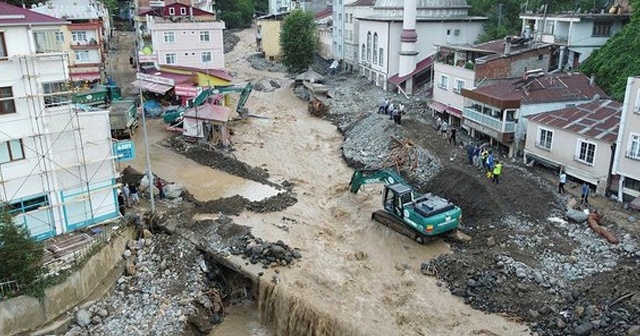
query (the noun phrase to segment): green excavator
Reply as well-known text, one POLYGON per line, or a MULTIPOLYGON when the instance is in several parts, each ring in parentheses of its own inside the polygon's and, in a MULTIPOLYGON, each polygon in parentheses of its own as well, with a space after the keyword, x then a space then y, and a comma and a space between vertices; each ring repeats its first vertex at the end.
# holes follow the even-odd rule
POLYGON ((350 192, 356 193, 366 184, 385 183, 383 198, 383 209, 372 213, 372 219, 422 244, 431 237, 454 232, 458 227, 462 218, 462 212, 460 208, 446 199, 431 193, 420 194, 407 183, 398 172, 386 169, 372 170, 359 169, 353 173, 350 183, 350 192))

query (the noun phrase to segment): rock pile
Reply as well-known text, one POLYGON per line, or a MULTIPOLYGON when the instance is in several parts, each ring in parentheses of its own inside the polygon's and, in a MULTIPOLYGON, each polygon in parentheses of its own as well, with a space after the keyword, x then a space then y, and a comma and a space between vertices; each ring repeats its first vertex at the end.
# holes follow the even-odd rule
POLYGON ((257 70, 265 70, 271 72, 287 72, 286 68, 280 63, 275 62, 267 60, 260 54, 254 54, 247 57, 247 59, 253 68, 257 70))
POLYGON ((277 89, 281 88, 281 84, 277 81, 273 79, 263 78, 262 79, 256 80, 253 83, 253 89, 257 91, 269 92, 273 92, 277 89))
POLYGON ((234 34, 234 30, 225 29, 223 32, 223 39, 224 51, 223 51, 225 54, 231 52, 239 41, 241 39, 236 35, 234 34))
POLYGON ((209 296, 204 293, 208 290, 207 275, 196 260, 202 257, 192 244, 175 236, 159 235, 153 236, 147 231, 142 239, 129 241, 123 255, 126 261, 125 274, 118 279, 112 292, 84 309, 80 309, 75 312, 75 323, 66 334, 67 336, 80 335, 111 335, 116 336, 143 335, 182 335, 190 317, 200 313, 198 307, 212 307, 213 305, 209 296))
POLYGON ((249 234, 244 237, 244 245, 236 246, 231 249, 231 253, 235 255, 242 255, 242 259, 247 259, 252 264, 262 263, 263 268, 291 265, 294 264, 296 260, 302 257, 300 250, 290 247, 280 240, 274 243, 257 238, 250 234, 249 234))

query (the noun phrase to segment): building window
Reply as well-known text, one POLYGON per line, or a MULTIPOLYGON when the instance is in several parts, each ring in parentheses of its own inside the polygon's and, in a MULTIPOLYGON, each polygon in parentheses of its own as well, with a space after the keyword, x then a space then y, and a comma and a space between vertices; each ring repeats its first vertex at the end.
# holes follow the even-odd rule
POLYGON ((538 128, 538 140, 536 144, 536 146, 547 150, 551 150, 552 143, 553 139, 553 132, 549 130, 541 128, 538 128))
POLYGON ((6 48, 6 43, 5 39, 4 32, 0 32, 0 59, 3 58, 7 58, 8 56, 8 52, 6 48))
POLYGON ((629 149, 626 154, 626 157, 635 160, 640 160, 640 135, 636 134, 630 134, 629 149))
POLYGON ((378 63, 378 59, 377 55, 378 49, 378 37, 377 33, 374 33, 373 42, 373 63, 376 64, 378 63))
POLYGON ((342 21, 342 14, 340 13, 338 13, 338 21, 342 21))
POLYGON ((365 45, 363 44, 362 43, 361 52, 361 60, 364 61, 365 61, 366 49, 365 45))
POLYGON ((440 78, 438 83, 438 87, 442 89, 447 90, 448 88, 449 77, 444 75, 440 75, 440 78))
POLYGON ((60 43, 64 42, 64 33, 62 32, 55 32, 55 38, 56 42, 60 43))
POLYGON ((372 36, 370 32, 368 32, 367 35, 367 42, 366 59, 367 61, 371 61, 371 52, 372 36))
POLYGON ((597 37, 607 37, 611 36, 612 22, 610 21, 595 21, 593 25, 593 29, 592 36, 597 37))
POLYGON ((164 43, 175 43, 175 33, 173 32, 164 32, 163 35, 164 39, 164 43))
POLYGON ((61 46, 59 41, 57 40, 58 36, 57 37, 58 32, 46 31, 34 31, 33 34, 34 41, 36 53, 58 52, 61 51, 61 46))
POLYGON ((37 210, 42 207, 48 206, 49 204, 48 195, 43 195, 26 199, 21 199, 20 201, 10 204, 9 208, 9 213, 14 214, 18 214, 25 213, 37 210))
POLYGON ((21 139, 16 139, 18 140, 13 140, 1 143, 0 146, 0 163, 6 163, 21 160, 25 158, 22 141, 21 139))
POLYGON ((578 161, 589 165, 593 165, 594 163, 596 147, 596 144, 582 140, 578 140, 578 144, 577 148, 576 159, 578 161))
POLYGON ((353 23, 353 14, 349 14, 349 18, 350 16, 349 21, 351 23, 353 23))
POLYGON ((202 52, 201 55, 201 62, 203 63, 207 63, 212 61, 212 53, 210 52, 202 52))
POLYGON ((187 13, 186 8, 182 7, 181 9, 180 7, 180 11, 181 15, 186 15, 187 13))
POLYGON ((176 62, 176 54, 172 54, 174 53, 170 54, 166 54, 165 57, 166 64, 175 64, 176 62))
POLYGON ((75 51, 75 57, 76 61, 81 62, 89 61, 89 51, 87 50, 82 50, 78 51, 75 51))
POLYGON ((465 86, 465 82, 464 80, 456 79, 455 81, 455 85, 453 89, 454 92, 459 94, 461 91, 465 86))
POLYGON ((554 30, 555 22, 553 21, 547 21, 545 25, 544 26, 544 34, 547 35, 552 35, 554 34, 554 30))
POLYGON ((71 102, 71 94, 67 93, 69 91, 66 87, 64 82, 55 82, 51 83, 44 83, 42 84, 44 96, 45 106, 48 107, 63 105, 67 104, 71 102))
POLYGON ((200 31, 200 41, 203 42, 210 42, 210 32, 208 31, 200 31))
POLYGON ((16 113, 15 104, 13 97, 12 87, 0 87, 0 115, 5 114, 9 114, 16 113))
POLYGON ((169 9, 169 15, 175 15, 175 8, 171 7, 169 9))
POLYGON ((76 31, 72 32, 72 40, 74 43, 81 42, 87 42, 87 35, 85 31, 76 31))
POLYGON ((384 48, 379 48, 379 66, 384 66, 384 48))

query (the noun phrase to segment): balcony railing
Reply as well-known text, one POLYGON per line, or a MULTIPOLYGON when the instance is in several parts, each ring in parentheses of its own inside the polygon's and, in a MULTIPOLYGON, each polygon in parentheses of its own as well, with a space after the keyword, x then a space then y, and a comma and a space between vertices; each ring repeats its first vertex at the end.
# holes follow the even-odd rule
POLYGON ((568 36, 555 35, 547 34, 543 34, 542 37, 542 42, 547 43, 555 43, 564 44, 568 43, 568 36))
POLYGON ((503 133, 514 133, 516 129, 516 122, 502 122, 502 120, 481 113, 469 108, 465 108, 463 112, 463 116, 468 119, 484 125, 488 127, 503 133))
POLYGON ((640 161, 640 152, 625 151, 625 157, 632 160, 640 161))

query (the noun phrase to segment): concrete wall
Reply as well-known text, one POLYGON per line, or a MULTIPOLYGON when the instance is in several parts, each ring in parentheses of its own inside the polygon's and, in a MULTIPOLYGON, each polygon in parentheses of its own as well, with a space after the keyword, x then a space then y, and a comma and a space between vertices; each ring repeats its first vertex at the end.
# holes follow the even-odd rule
POLYGON ((73 273, 65 282, 47 289, 45 293, 45 297, 41 300, 23 295, 12 299, 0 302, 0 335, 13 335, 37 328, 54 319, 85 300, 104 278, 113 267, 120 261, 127 241, 132 238, 133 229, 127 228, 114 238, 101 250, 89 259, 81 269, 73 273))
POLYGON ((475 71, 459 67, 438 62, 434 64, 434 76, 433 99, 444 104, 448 104, 462 111, 464 107, 464 97, 458 92, 454 92, 454 88, 456 88, 456 80, 460 80, 464 81, 464 88, 470 89, 474 87, 475 77, 475 71), (448 84, 446 89, 439 86, 441 74, 449 77, 448 84))
POLYGON ((280 33, 282 24, 282 20, 257 20, 257 25, 260 26, 260 34, 262 37, 262 50, 264 53, 266 59, 270 59, 272 57, 277 60, 280 58, 281 49, 280 48, 280 33))
POLYGON ((546 72, 549 67, 550 59, 550 48, 542 48, 516 54, 512 54, 507 57, 501 57, 489 60, 483 64, 476 64, 475 69, 477 81, 481 81, 483 78, 492 79, 515 78, 523 77, 526 70, 542 69, 546 72))
MULTIPOLYGON (((627 85, 627 90, 624 102, 619 133, 617 141, 617 149, 616 158, 613 169, 613 173, 629 178, 640 181, 640 161, 629 157, 627 155, 631 148, 631 144, 632 136, 640 136, 640 77, 629 77, 627 85)), ((636 197, 640 196, 640 192, 636 190, 625 188, 624 192, 632 197, 636 197)))

